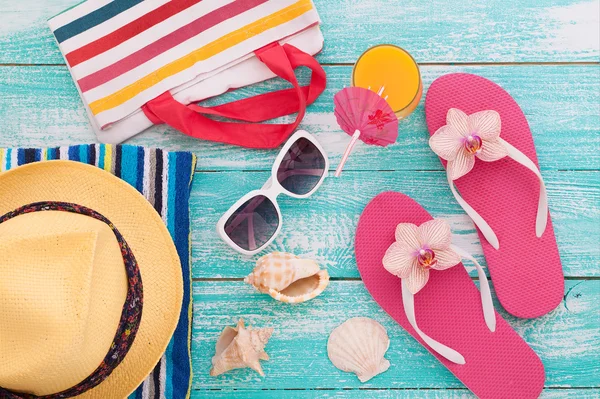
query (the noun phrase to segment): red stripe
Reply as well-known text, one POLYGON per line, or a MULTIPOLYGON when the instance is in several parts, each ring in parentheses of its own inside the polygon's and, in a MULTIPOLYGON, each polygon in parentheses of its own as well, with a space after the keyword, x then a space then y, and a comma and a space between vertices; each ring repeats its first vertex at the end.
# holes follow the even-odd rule
POLYGON ((126 41, 155 25, 184 10, 201 1, 202 0, 172 0, 152 11, 133 21, 111 33, 69 53, 65 56, 70 66, 73 67, 126 41))
POLYGON ((268 1, 269 0, 236 0, 201 17, 150 44, 143 48, 120 60, 77 81, 82 92, 86 92, 123 74, 152 59, 170 49, 226 20, 236 16, 248 10, 268 1))

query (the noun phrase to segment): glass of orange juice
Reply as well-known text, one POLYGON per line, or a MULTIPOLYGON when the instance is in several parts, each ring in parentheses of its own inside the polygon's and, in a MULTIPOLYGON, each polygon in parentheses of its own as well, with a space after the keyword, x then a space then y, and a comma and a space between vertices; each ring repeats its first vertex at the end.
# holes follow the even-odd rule
POLYGON ((367 88, 379 93, 383 89, 382 95, 387 101, 400 120, 405 118, 415 110, 421 98, 423 88, 418 64, 410 54, 398 46, 387 44, 381 44, 373 47, 365 51, 355 63, 352 74, 352 86, 367 88))

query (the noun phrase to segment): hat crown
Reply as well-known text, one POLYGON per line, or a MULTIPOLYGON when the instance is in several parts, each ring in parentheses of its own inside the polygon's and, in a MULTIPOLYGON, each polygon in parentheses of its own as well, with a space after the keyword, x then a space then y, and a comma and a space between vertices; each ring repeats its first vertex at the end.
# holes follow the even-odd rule
MULTIPOLYGON (((73 212, 89 210, 102 216, 114 224, 134 256, 139 272, 139 288, 143 289, 143 306, 141 322, 133 343, 119 365, 95 387, 85 391, 79 396, 91 399, 125 398, 137 388, 155 368, 162 357, 179 323, 184 292, 182 266, 171 235, 164 222, 151 204, 130 184, 97 167, 74 161, 53 160, 26 164, 0 174, 0 216, 35 203, 74 204, 73 212)), ((110 268, 123 274, 111 280, 110 273, 106 272, 103 278, 93 279, 92 290, 101 294, 92 294, 89 313, 99 335, 114 338, 117 329, 116 322, 103 322, 109 313, 121 313, 125 302, 126 288, 125 275, 130 276, 130 260, 126 273, 122 255, 118 254, 119 264, 110 268), (93 303, 101 304, 92 308, 93 303)), ((69 370, 52 371, 50 366, 44 366, 45 371, 31 375, 32 383, 27 391, 42 394, 59 391, 58 387, 49 387, 44 384, 69 378, 69 370)), ((21 376, 9 367, 0 370, 0 386, 14 391, 21 376)), ((24 373, 33 368, 28 363, 31 359, 21 356, 9 360, 24 373)), ((0 315, 0 325, 4 324, 4 319, 18 319, 18 315, 0 315)), ((82 355, 75 353, 73 361, 81 361, 82 355)), ((10 232, 3 232, 0 239, 11 236, 10 232)), ((0 272, 0 286, 5 278, 4 272, 0 272)), ((59 382, 65 386, 79 382, 72 378, 73 383, 59 382)), ((5 356, 0 361, 1 367, 9 357, 5 356)), ((0 224, 0 229, 5 228, 9 220, 0 224)), ((0 299, 0 309, 3 308, 4 299, 0 299)), ((98 365, 89 363, 90 370, 98 365)), ((107 153, 112 149, 108 145, 105 149, 107 153)), ((67 212, 62 212, 60 218, 64 218, 67 212)), ((66 231, 73 231, 72 224, 66 231)), ((38 213, 48 213, 52 211, 45 210, 38 213)), ((94 273, 99 269, 95 264, 94 273)), ((101 352, 108 354, 104 347, 101 352)), ((18 263, 10 261, 13 266, 18 263)))
POLYGON ((0 298, 0 387, 11 390, 40 396, 60 392, 76 385, 95 371, 108 352, 116 333, 127 291, 127 278, 119 245, 111 229, 105 223, 84 215, 57 211, 40 211, 17 216, 0 224, 0 298))

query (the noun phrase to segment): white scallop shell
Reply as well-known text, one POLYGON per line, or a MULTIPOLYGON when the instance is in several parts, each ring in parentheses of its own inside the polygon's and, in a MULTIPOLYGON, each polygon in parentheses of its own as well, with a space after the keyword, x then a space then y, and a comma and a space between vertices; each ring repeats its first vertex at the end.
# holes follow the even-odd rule
POLYGON ((257 261, 255 269, 243 280, 248 284, 252 285, 261 292, 268 294, 275 299, 287 303, 298 303, 307 301, 322 293, 329 283, 329 276, 326 270, 320 270, 319 266, 315 261, 308 259, 302 259, 292 254, 279 252, 273 252, 262 257, 257 261))
POLYGON ((391 364, 384 356, 389 347, 390 341, 385 328, 375 320, 364 317, 356 317, 348 320, 333 330, 329 337, 327 347, 329 359, 339 370, 355 373, 361 382, 365 382, 377 375, 386 371, 391 364))

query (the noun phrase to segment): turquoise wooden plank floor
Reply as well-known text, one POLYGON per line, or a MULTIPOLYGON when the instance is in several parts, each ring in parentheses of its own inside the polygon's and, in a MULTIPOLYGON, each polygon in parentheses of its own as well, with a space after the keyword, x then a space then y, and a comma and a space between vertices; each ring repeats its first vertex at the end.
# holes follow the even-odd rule
MULTIPOLYGON (((240 280, 253 268, 253 259, 236 255, 218 239, 213 227, 220 215, 240 196, 263 184, 276 151, 253 151, 190 139, 163 126, 156 127, 130 141, 134 144, 193 151, 200 157, 191 199, 194 291, 193 365, 194 377, 192 398, 214 397, 219 398, 466 398, 474 396, 372 301, 357 272, 352 243, 359 214, 373 195, 389 189, 408 193, 435 216, 449 219, 458 242, 486 264, 475 228, 452 198, 439 162, 426 145, 427 137, 422 103, 412 116, 401 123, 398 142, 382 150, 360 146, 349 161, 342 179, 329 179, 315 196, 308 200, 281 199, 285 227, 272 247, 316 259, 332 274, 332 282, 323 295, 310 302, 295 306, 284 305, 254 291, 240 280), (361 386, 355 377, 337 370, 326 357, 326 342, 329 331, 352 316, 372 316, 386 327, 392 341, 388 356, 392 364, 390 370, 361 386), (216 339, 223 326, 233 324, 240 316, 256 326, 271 326, 276 329, 267 349, 272 360, 264 363, 265 378, 243 369, 213 379, 207 375, 216 339)), ((600 398, 600 0, 491 0, 484 2, 457 0, 314 0, 322 18, 326 46, 318 58, 324 64, 329 78, 327 91, 310 107, 301 127, 316 134, 336 166, 349 138, 338 130, 333 113, 332 94, 348 84, 352 64, 367 47, 384 42, 398 44, 412 53, 420 64, 425 87, 442 74, 464 71, 479 74, 500 83, 520 104, 530 123, 550 198, 550 206, 566 278, 564 301, 551 313, 535 320, 521 320, 500 312, 539 355, 545 364, 546 383, 542 398, 600 398)), ((46 19, 80 0, 0 0, 0 120, 2 127, 0 146, 44 146, 94 142, 85 112, 59 52, 46 25, 46 19)), ((280 82, 272 81, 230 93, 208 104, 227 101, 282 87, 280 82)))

